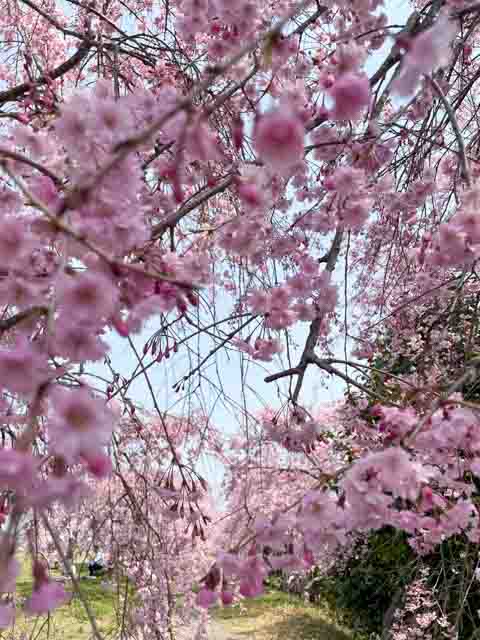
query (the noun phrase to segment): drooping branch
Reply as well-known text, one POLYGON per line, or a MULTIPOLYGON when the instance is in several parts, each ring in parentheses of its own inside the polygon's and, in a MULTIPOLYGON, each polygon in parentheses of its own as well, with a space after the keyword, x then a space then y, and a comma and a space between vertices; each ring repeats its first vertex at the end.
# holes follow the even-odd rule
POLYGON ((321 369, 333 376, 339 377, 347 383, 357 388, 376 400, 381 400, 386 405, 390 405, 399 407, 402 406, 386 398, 381 397, 378 393, 374 393, 367 387, 345 373, 332 366, 329 359, 321 359, 314 354, 310 356, 309 363, 314 364, 321 369))
POLYGON ((26 5, 38 14, 45 20, 52 25, 58 30, 65 34, 79 39, 83 39, 82 35, 72 30, 66 28, 59 22, 49 13, 37 5, 31 0, 21 0, 22 4, 26 5))
POLYGON ((211 357, 227 344, 239 333, 252 322, 256 319, 256 316, 252 316, 243 323, 238 327, 233 330, 223 339, 217 345, 213 347, 207 355, 202 359, 200 363, 196 366, 177 383, 174 385, 175 387, 179 384, 187 382, 194 374, 201 370, 201 369, 211 357))
POLYGON ((15 183, 31 204, 41 211, 47 221, 56 232, 60 232, 73 239, 96 255, 116 272, 120 273, 129 271, 155 280, 169 282, 179 287, 187 290, 191 290, 197 287, 191 283, 178 280, 166 274, 158 273, 130 262, 123 262, 114 258, 101 248, 71 226, 55 215, 37 198, 20 178, 12 173, 10 169, 6 164, 0 160, 0 166, 4 171, 15 183))
POLYGON ((435 78, 429 77, 428 79, 442 103, 451 125, 458 145, 460 163, 461 167, 462 175, 467 185, 470 186, 471 182, 467 156, 464 142, 455 113, 449 101, 443 92, 439 84, 435 78))
POLYGON ((8 158, 14 161, 27 165, 43 174, 51 179, 57 186, 61 184, 61 179, 55 174, 46 167, 39 163, 19 153, 11 151, 0 146, 0 157, 8 158))
MULTIPOLYGON (((75 53, 70 58, 47 74, 41 76, 34 82, 38 85, 43 85, 64 75, 76 67, 85 59, 91 48, 92 44, 89 40, 85 40, 75 53)), ((8 102, 17 100, 32 89, 32 83, 23 83, 0 93, 0 105, 4 104, 8 102)))

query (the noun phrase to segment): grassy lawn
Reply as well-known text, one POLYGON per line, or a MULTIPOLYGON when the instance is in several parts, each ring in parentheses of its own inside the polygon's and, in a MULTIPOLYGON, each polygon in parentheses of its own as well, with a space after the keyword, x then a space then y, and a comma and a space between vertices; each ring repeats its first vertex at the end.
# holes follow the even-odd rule
POLYGON ((304 603, 300 598, 277 591, 270 591, 260 598, 243 600, 231 607, 217 608, 214 613, 214 618, 219 626, 225 630, 227 639, 233 636, 234 640, 351 640, 355 637, 346 630, 339 627, 325 609, 304 603))
MULTIPOLYGON (((214 625, 212 631, 214 640, 354 640, 355 636, 337 624, 327 610, 303 602, 300 598, 277 591, 268 591, 262 598, 241 600, 231 607, 218 607, 213 611, 214 625)), ((70 602, 55 611, 54 615, 28 618, 19 612, 14 629, 0 631, 0 640, 23 640, 28 637, 38 640, 91 640, 92 633, 86 612, 78 596, 74 594, 70 602)), ((114 583, 111 589, 104 587, 102 578, 94 580, 79 580, 82 593, 87 600, 96 618, 99 629, 105 640, 113 640, 121 626, 126 581, 122 581, 119 587, 114 583)), ((22 567, 22 573, 17 582, 17 598, 21 601, 29 596, 32 590, 32 580, 29 563, 25 561, 22 567)), ((59 577, 59 572, 51 571, 52 578, 59 577)), ((85 569, 79 565, 80 575, 85 575, 85 569)), ((69 580, 65 586, 70 592, 72 588, 69 580)), ((132 599, 129 593, 129 604, 132 599)))
MULTIPOLYGON (((75 593, 70 602, 62 607, 56 610, 52 616, 42 616, 35 618, 28 618, 21 614, 17 616, 15 627, 4 631, 0 631, 0 640, 19 640, 25 637, 40 640, 47 638, 55 640, 89 640, 92 636, 91 628, 83 604, 75 593)), ((80 580, 81 592, 89 603, 102 635, 106 638, 111 637, 115 629, 121 627, 122 610, 117 611, 118 602, 122 602, 126 586, 124 582, 121 586, 123 596, 119 599, 116 591, 118 587, 114 584, 110 589, 102 585, 102 577, 95 580, 80 580)), ((17 599, 27 598, 32 592, 32 580, 29 563, 25 560, 22 564, 22 572, 17 582, 17 599)), ((66 591, 72 591, 71 581, 67 581, 65 585, 66 591)), ((51 571, 52 578, 60 577, 60 573, 56 571, 51 571)), ((80 567, 80 575, 85 575, 85 570, 80 567)))

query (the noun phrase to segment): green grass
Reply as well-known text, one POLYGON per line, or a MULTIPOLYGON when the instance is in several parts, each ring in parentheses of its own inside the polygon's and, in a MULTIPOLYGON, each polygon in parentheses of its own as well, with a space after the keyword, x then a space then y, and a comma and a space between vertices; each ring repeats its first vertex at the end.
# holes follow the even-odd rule
MULTIPOLYGON (((215 631, 219 632, 214 638, 233 640, 354 640, 354 636, 335 622, 329 611, 324 608, 304 603, 300 598, 271 589, 262 598, 244 599, 229 607, 218 607, 213 612, 215 631)), ((14 628, 0 633, 0 640, 20 640, 26 637, 40 640, 91 640, 92 633, 87 614, 79 597, 74 593, 70 602, 55 611, 54 615, 29 618, 19 614, 14 628)), ((113 640, 121 626, 123 610, 122 604, 127 585, 126 580, 121 580, 119 585, 113 584, 113 592, 102 587, 102 580, 81 580, 79 582, 82 594, 89 604, 96 619, 100 631, 105 640, 113 640)), ((33 588, 30 563, 25 559, 22 565, 22 572, 17 582, 17 598, 21 601, 29 596, 33 588)), ((86 567, 77 565, 80 576, 85 575, 86 567)), ((60 577, 59 571, 51 571, 51 578, 60 577)), ((134 596, 129 592, 129 604, 133 607, 134 596)), ((69 580, 65 586, 67 590, 73 591, 69 580)))
POLYGON ((228 637, 232 636, 236 640, 353 640, 354 636, 349 632, 337 625, 332 616, 325 608, 304 603, 299 597, 293 596, 277 591, 268 591, 264 596, 254 599, 245 599, 230 607, 215 608, 214 617, 220 627, 224 629, 228 637))
MULTIPOLYGON (((16 624, 12 630, 0 632, 0 638, 7 640, 20 640, 22 634, 41 640, 48 638, 52 640, 89 640, 92 634, 87 614, 78 594, 74 593, 71 601, 58 609, 50 616, 40 616, 36 618, 29 618, 20 613, 17 617, 16 624)), ((123 601, 126 588, 126 582, 121 580, 120 585, 113 585, 113 591, 106 589, 102 584, 102 578, 94 580, 80 580, 79 584, 83 597, 87 600, 96 619, 102 635, 106 638, 113 635, 114 630, 120 627, 123 610, 117 611, 118 603, 123 601), (121 591, 120 598, 117 589, 121 591)), ((22 571, 17 582, 16 598, 21 602, 31 594, 33 585, 29 560, 22 561, 22 571)), ((64 588, 69 592, 73 591, 71 581, 67 581, 64 588)), ((54 570, 50 572, 52 579, 60 577, 60 572, 54 570)), ((80 565, 76 568, 80 571, 80 576, 85 575, 85 568, 80 565)))

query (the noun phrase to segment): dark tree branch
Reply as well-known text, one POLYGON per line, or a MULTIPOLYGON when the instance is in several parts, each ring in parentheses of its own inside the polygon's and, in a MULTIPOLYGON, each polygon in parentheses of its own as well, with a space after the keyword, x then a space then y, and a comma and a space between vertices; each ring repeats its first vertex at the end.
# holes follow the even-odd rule
POLYGON ((217 185, 195 197, 188 203, 181 207, 164 221, 158 224, 153 228, 151 238, 153 240, 157 239, 162 236, 165 231, 176 226, 182 219, 192 211, 215 195, 224 192, 232 183, 234 177, 230 175, 226 178, 220 181, 217 185))
POLYGON ((0 147, 0 157, 4 157, 23 164, 30 166, 51 179, 56 185, 60 185, 62 180, 47 168, 23 155, 9 150, 2 147, 0 147))
POLYGON ((16 326, 18 324, 23 321, 31 318, 36 315, 43 315, 48 312, 48 308, 43 306, 35 306, 20 312, 0 322, 0 335, 16 326))
MULTIPOLYGON (((304 378, 308 365, 312 363, 316 357, 314 351, 320 332, 322 322, 324 318, 325 313, 318 313, 311 323, 309 333, 298 366, 269 376, 265 378, 265 382, 271 382, 284 377, 298 375, 297 382, 292 397, 292 401, 296 404, 302 387, 304 378)), ((326 270, 331 273, 333 272, 340 252, 344 231, 339 228, 336 232, 330 249, 328 253, 322 261, 326 262, 326 270)))
POLYGON ((143 170, 147 169, 150 164, 166 151, 170 149, 174 145, 174 141, 163 144, 159 144, 155 145, 154 151, 147 159, 142 166, 143 170))
POLYGON ((317 11, 304 22, 297 27, 292 33, 291 35, 300 35, 300 36, 304 33, 306 29, 316 22, 319 17, 328 10, 328 6, 318 6, 317 11))
POLYGON ((268 383, 269 383, 287 376, 300 375, 303 370, 298 367, 293 367, 291 368, 268 376, 263 380, 268 383))
MULTIPOLYGON (((34 82, 37 85, 47 84, 49 79, 55 80, 74 68, 84 60, 92 46, 90 41, 85 41, 73 55, 67 60, 49 73, 43 75, 34 82)), ((4 103, 16 100, 32 89, 32 83, 22 83, 22 84, 2 92, 0 92, 0 105, 4 104, 4 103)))
POLYGON ((78 39, 83 39, 84 37, 79 33, 69 29, 67 29, 63 26, 50 14, 43 10, 30 0, 21 0, 22 4, 26 5, 37 13, 43 18, 57 29, 66 35, 69 35, 78 39))
MULTIPOLYGON (((431 5, 427 15, 422 19, 417 11, 412 12, 407 21, 405 28, 399 35, 411 37, 418 35, 431 27, 437 14, 445 0, 434 0, 431 5)), ((370 80, 370 85, 373 87, 384 79, 389 70, 397 64, 402 58, 398 45, 395 43, 387 57, 379 68, 374 74, 370 80)))

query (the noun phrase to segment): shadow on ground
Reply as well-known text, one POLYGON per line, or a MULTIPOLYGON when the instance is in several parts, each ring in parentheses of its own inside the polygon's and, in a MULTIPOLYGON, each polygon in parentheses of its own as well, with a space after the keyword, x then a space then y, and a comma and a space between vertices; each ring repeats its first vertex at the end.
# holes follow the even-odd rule
MULTIPOLYGON (((262 628, 262 635, 265 639, 269 638, 281 640, 297 640, 310 638, 317 640, 351 640, 351 636, 340 630, 332 624, 315 619, 314 620, 307 614, 300 614, 291 613, 283 619, 274 622, 262 628)), ((255 638, 255 632, 249 636, 255 638)), ((248 631, 244 636, 248 637, 248 631)), ((238 634, 240 639, 242 634, 238 634)))
POLYGON ((215 622, 212 626, 212 640, 352 640, 352 636, 348 631, 337 626, 328 611, 319 607, 304 603, 300 598, 292 597, 280 592, 269 592, 260 598, 251 600, 243 600, 234 606, 217 609, 214 613, 213 618, 215 622))

